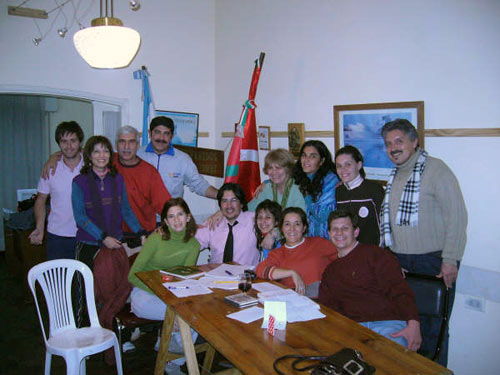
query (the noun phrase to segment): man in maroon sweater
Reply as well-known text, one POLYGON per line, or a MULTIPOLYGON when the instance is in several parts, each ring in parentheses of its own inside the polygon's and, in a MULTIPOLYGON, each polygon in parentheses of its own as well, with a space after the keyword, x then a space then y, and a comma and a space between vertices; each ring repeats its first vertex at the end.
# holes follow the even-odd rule
POLYGON ((329 215, 328 222, 329 235, 332 242, 338 249, 338 259, 332 262, 325 270, 323 274, 319 292, 319 299, 322 304, 329 307, 372 330, 414 351, 419 349, 421 342, 420 325, 414 295, 401 273, 401 268, 397 260, 390 252, 375 245, 361 244, 356 240, 359 230, 357 217, 350 213, 339 211, 334 211, 329 215))

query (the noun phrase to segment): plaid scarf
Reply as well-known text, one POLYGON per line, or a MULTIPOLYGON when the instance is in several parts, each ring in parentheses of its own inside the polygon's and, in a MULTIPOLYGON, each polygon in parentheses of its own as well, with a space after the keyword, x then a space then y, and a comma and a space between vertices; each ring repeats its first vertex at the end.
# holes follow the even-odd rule
MULTIPOLYGON (((427 152, 419 148, 419 155, 417 160, 403 190, 402 196, 398 208, 395 224, 402 226, 416 226, 418 223, 418 215, 420 191, 420 179, 426 164, 427 152)), ((392 247, 392 235, 390 221, 390 210, 389 205, 391 189, 394 178, 397 172, 397 167, 392 169, 386 188, 384 200, 381 207, 381 246, 392 247)))

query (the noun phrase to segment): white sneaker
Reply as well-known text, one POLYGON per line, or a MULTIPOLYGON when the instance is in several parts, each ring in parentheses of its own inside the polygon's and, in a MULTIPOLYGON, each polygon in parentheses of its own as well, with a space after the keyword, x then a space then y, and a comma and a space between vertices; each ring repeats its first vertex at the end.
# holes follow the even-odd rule
POLYGON ((141 332, 139 328, 137 326, 134 331, 131 334, 130 342, 131 340, 131 342, 136 340, 141 336, 141 332))
POLYGON ((128 341, 122 344, 122 349, 123 353, 132 352, 130 351, 135 351, 136 349, 135 345, 132 342, 128 341))
POLYGON ((175 364, 169 361, 166 365, 165 368, 165 373, 169 375, 182 375, 182 373, 180 369, 180 365, 175 364))

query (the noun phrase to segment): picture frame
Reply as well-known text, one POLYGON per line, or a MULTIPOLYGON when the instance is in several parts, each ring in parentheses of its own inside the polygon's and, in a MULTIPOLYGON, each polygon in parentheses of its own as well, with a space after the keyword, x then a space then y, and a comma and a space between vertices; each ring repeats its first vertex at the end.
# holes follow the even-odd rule
POLYGON ((410 102, 398 102, 340 105, 333 106, 334 114, 334 128, 335 152, 346 145, 352 145, 359 149, 364 159, 364 169, 366 173, 366 178, 376 180, 387 181, 394 165, 386 155, 384 142, 380 134, 383 125, 398 118, 404 118, 411 122, 417 130, 419 137, 419 146, 424 149, 424 101, 412 101, 410 102))
POLYGON ((288 138, 289 150, 295 157, 299 157, 301 147, 304 142, 305 138, 305 123, 288 123, 288 138))
POLYGON ((184 112, 175 111, 155 110, 155 116, 163 116, 171 118, 173 120, 175 128, 173 137, 171 143, 174 145, 179 145, 193 147, 198 147, 198 137, 199 115, 198 113, 184 112))
POLYGON ((259 149, 264 150, 270 150, 271 148, 271 131, 269 126, 259 126, 258 129, 259 149))

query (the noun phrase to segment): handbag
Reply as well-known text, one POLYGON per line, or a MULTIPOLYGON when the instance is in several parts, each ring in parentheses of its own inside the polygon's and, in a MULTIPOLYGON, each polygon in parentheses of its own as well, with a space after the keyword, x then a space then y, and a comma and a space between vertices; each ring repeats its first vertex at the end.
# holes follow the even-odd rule
POLYGON ((278 369, 278 363, 284 360, 294 358, 294 360, 291 365, 291 368, 296 371, 309 371, 313 375, 370 375, 375 373, 376 369, 365 361, 362 355, 359 351, 349 348, 344 348, 339 351, 329 356, 311 356, 289 355, 280 357, 273 362, 273 367, 277 374, 282 375, 286 375, 278 369), (320 360, 319 364, 315 364, 303 367, 299 367, 299 364, 304 361, 312 361, 315 360, 320 360))

